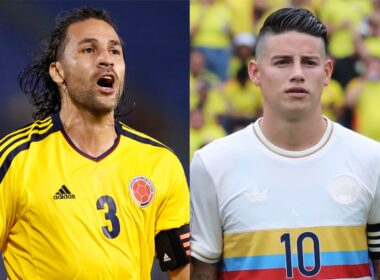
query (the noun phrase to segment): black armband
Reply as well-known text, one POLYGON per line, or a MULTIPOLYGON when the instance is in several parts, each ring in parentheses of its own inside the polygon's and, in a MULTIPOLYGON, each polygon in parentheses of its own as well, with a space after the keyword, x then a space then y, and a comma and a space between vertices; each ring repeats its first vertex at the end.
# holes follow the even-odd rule
POLYGON ((367 229, 366 227, 367 235, 368 246, 369 256, 370 258, 376 260, 380 260, 380 223, 376 223, 378 224, 367 224, 367 229))
POLYGON ((190 262, 190 229, 189 225, 184 225, 182 227, 165 231, 162 231, 157 234, 155 238, 156 255, 160 266, 163 271, 172 270, 176 269, 190 262))

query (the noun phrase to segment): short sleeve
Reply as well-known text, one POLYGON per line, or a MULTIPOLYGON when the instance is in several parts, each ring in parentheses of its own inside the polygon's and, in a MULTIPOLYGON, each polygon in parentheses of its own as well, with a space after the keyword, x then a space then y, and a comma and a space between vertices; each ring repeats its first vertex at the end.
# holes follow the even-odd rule
POLYGON ((379 179, 374 198, 371 205, 369 213, 367 229, 368 247, 369 251, 369 255, 371 259, 380 259, 380 177, 379 179))
POLYGON ((203 162, 199 155, 196 153, 190 167, 190 182, 191 204, 191 255, 195 258, 206 263, 216 263, 221 259, 223 245, 222 242, 222 229, 216 192, 216 189, 210 176, 207 171, 203 162))
POLYGON ((181 164, 177 157, 171 153, 166 159, 165 162, 164 174, 162 174, 165 179, 164 181, 166 185, 166 194, 158 210, 156 222, 155 234, 161 231, 180 227, 186 224, 189 224, 190 216, 190 202, 189 191, 185 175, 181 164))

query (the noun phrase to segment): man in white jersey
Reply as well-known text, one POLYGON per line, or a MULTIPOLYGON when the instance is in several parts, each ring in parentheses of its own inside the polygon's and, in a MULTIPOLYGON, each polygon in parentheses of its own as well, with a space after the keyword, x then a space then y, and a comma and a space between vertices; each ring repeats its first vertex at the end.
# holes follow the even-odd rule
POLYGON ((323 89, 329 82, 333 67, 332 61, 326 57, 326 28, 313 14, 304 9, 285 8, 277 11, 269 16, 259 34, 256 49, 256 61, 249 62, 249 72, 252 82, 260 87, 264 98, 263 117, 244 129, 210 144, 195 153, 191 166, 192 241, 191 245, 193 262, 192 279, 371 279, 370 260, 374 263, 376 280, 380 278, 380 145, 333 122, 322 116, 320 98, 323 89))

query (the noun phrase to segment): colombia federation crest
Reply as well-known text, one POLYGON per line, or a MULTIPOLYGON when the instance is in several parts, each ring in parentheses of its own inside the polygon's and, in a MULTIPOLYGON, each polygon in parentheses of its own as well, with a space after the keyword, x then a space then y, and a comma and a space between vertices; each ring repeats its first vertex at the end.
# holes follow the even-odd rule
POLYGON ((130 193, 132 197, 136 204, 140 207, 145 207, 149 205, 153 200, 154 196, 154 187, 151 181, 147 178, 143 176, 139 176, 133 178, 130 183, 130 193))

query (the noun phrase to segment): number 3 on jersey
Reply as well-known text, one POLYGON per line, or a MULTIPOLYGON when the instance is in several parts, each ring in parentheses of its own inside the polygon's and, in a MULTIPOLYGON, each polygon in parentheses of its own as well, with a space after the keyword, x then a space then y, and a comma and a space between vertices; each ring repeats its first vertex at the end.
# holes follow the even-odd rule
MULTIPOLYGON (((296 241, 297 245, 297 263, 296 267, 303 276, 310 277, 317 275, 320 271, 321 267, 320 244, 317 235, 311 232, 304 232, 298 236, 296 241), (304 241, 307 239, 311 239, 313 246, 313 252, 304 254, 304 241)), ((286 268, 286 278, 293 278, 293 262, 291 248, 291 239, 289 233, 286 233, 281 236, 281 243, 284 243, 285 248, 286 268)))
POLYGON ((116 212, 117 210, 116 205, 112 197, 110 196, 104 195, 106 196, 101 196, 97 201, 96 205, 98 210, 100 210, 105 209, 105 205, 107 205, 108 209, 108 210, 105 214, 105 219, 111 221, 112 229, 110 231, 108 226, 102 226, 102 229, 103 233, 107 238, 112 239, 118 236, 120 232, 120 225, 118 217, 116 216, 116 212))

